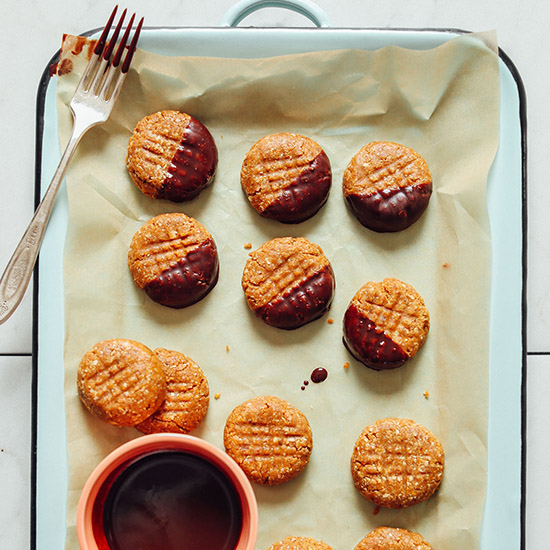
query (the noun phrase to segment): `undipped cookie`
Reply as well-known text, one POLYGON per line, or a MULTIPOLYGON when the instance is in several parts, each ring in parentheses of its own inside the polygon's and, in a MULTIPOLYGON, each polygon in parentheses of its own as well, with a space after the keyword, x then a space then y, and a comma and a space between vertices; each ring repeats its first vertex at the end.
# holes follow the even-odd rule
POLYGON ((268 550, 332 550, 332 547, 325 543, 309 537, 297 537, 289 536, 271 545, 268 550))
POLYGON ((242 275, 242 286, 250 309, 267 324, 284 329, 295 329, 320 317, 328 311, 332 302, 335 286, 335 277, 330 263, 319 246, 303 238, 284 237, 272 239, 250 254, 242 275))
POLYGON ((155 199, 164 199, 176 202, 188 201, 196 197, 212 180, 217 164, 217 150, 212 135, 203 124, 188 114, 173 110, 164 110, 147 116, 138 122, 129 141, 126 163, 129 173, 137 187, 145 194, 155 199))
POLYGON ((88 410, 94 415, 104 421, 117 426, 134 426, 143 421, 159 407, 166 395, 166 382, 163 367, 156 355, 148 348, 139 342, 123 339, 113 339, 99 342, 85 354, 79 365, 77 375, 77 386, 79 397, 88 410))
POLYGON ((312 448, 312 434, 310 426, 305 415, 285 400, 272 396, 261 396, 249 400, 236 407, 229 415, 224 429, 224 443, 226 451, 239 465, 251 481, 266 485, 276 485, 286 482, 300 474, 308 464, 312 448))
POLYGON ((343 327, 343 342, 354 357, 370 368, 381 370, 399 367, 415 355, 426 339, 430 325, 429 313, 422 298, 412 286, 394 278, 387 278, 380 282, 369 282, 362 286, 352 299, 345 313, 343 327))
POLYGON ((194 361, 180 352, 160 348, 153 351, 161 362, 163 366, 167 384, 166 397, 158 409, 144 421, 135 427, 144 434, 163 432, 180 433, 187 434, 198 426, 206 414, 209 403, 209 387, 204 373, 194 361))
POLYGON ((383 141, 374 141, 363 147, 350 161, 343 175, 343 194, 353 213, 362 225, 377 232, 394 232, 404 230, 418 220, 427 207, 432 193, 432 178, 426 162, 416 151, 401 144, 383 141))
POLYGON ((355 486, 362 495, 376 505, 389 508, 401 508, 410 506, 427 499, 436 491, 442 480, 444 468, 444 451, 437 437, 425 427, 409 419, 387 418, 378 421, 373 425, 367 426, 360 435, 355 444, 350 462, 352 475, 355 486))
POLYGON ((354 550, 433 550, 430 545, 419 533, 404 529, 388 527, 379 527, 367 534, 356 546, 354 550))
POLYGON ((133 237, 128 254, 128 264, 130 272, 137 286, 146 292, 151 299, 160 304, 174 308, 182 308, 194 304, 206 296, 215 285, 218 279, 219 265, 217 249, 211 234, 196 220, 181 213, 170 213, 157 216, 148 221, 133 237))
POLYGON ((307 137, 292 133, 278 133, 266 136, 254 144, 245 157, 241 170, 241 184, 251 204, 260 215, 285 223, 299 223, 313 216, 327 201, 332 179, 330 162, 326 154, 319 144, 307 137))

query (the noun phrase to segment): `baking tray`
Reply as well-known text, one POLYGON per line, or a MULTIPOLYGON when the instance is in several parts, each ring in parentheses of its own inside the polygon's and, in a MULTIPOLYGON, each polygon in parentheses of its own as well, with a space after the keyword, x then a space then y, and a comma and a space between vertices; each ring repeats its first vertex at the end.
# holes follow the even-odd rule
MULTIPOLYGON (((526 358, 526 148, 525 95, 520 76, 508 56, 500 50, 501 130, 499 147, 488 180, 488 204, 492 235, 492 260, 488 485, 481 540, 481 550, 525 548, 525 389, 524 385, 526 358)), ((34 278, 33 369, 31 549, 39 550, 64 548, 67 468, 63 382, 64 315, 63 310, 63 250, 68 214, 66 191, 62 186, 45 236, 34 278)), ((306 1, 267 3, 291 8, 311 19, 318 28, 235 28, 238 22, 264 2, 243 1, 225 15, 220 28, 144 28, 140 42, 141 48, 158 54, 225 57, 262 57, 292 53, 352 48, 371 50, 390 45, 414 49, 433 48, 463 33, 455 29, 358 29, 330 28, 325 15, 306 1)), ((35 197, 37 202, 49 183, 61 155, 57 134, 56 79, 51 77, 49 65, 41 78, 37 100, 35 197)), ((94 37, 97 30, 82 34, 94 37)), ((55 65, 60 52, 50 62, 55 65)))

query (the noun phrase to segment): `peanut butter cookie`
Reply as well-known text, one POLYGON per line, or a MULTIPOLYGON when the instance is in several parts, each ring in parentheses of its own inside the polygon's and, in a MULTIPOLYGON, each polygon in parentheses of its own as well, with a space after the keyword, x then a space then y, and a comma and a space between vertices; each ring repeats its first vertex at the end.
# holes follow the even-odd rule
POLYGON ((343 193, 350 208, 361 224, 370 229, 380 232, 392 232, 404 230, 418 220, 427 207, 432 193, 432 178, 426 162, 417 152, 410 148, 400 144, 382 141, 375 141, 364 146, 352 159, 345 170, 343 178, 343 193))
POLYGON ((153 351, 161 362, 163 366, 167 384, 167 391, 165 399, 157 410, 144 421, 135 426, 138 430, 145 434, 161 432, 188 433, 195 429, 203 419, 206 414, 209 403, 209 390, 206 378, 202 370, 193 360, 179 352, 160 348, 153 351))
POLYGON ((289 403, 279 398, 271 396, 261 396, 249 400, 236 407, 227 418, 224 433, 224 442, 227 453, 238 463, 250 480, 265 485, 276 485, 286 482, 300 474, 308 463, 312 448, 312 432, 306 417, 297 409, 289 403))
POLYGON ((269 550, 332 550, 332 547, 325 543, 309 537, 295 537, 289 536, 280 541, 277 542, 270 546, 269 550))
POLYGON ((379 527, 366 535, 356 546, 354 550, 432 550, 432 548, 422 536, 415 532, 403 529, 388 527, 379 527))
POLYGON ((327 201, 332 179, 330 162, 324 150, 314 141, 304 136, 291 133, 277 133, 265 137, 254 144, 244 159, 241 171, 241 184, 251 204, 261 216, 285 223, 299 223, 313 216, 327 201))
POLYGON ((376 370, 389 369, 399 367, 415 355, 426 340, 430 325, 429 313, 422 298, 412 286, 394 278, 386 278, 381 283, 369 282, 360 288, 349 304, 344 316, 343 335, 344 344, 354 357, 367 366, 376 370))
POLYGON ((357 440, 351 458, 351 470, 355 486, 363 496, 375 504, 386 508, 401 508, 410 506, 427 499, 434 493, 441 483, 444 469, 444 451, 438 439, 426 428, 409 419, 387 418, 378 421, 373 425, 366 427, 357 440))
POLYGON ((320 317, 328 311, 332 302, 335 286, 334 274, 330 263, 319 246, 303 238, 284 237, 274 239, 265 243, 258 249, 250 254, 243 273, 242 285, 250 309, 267 324, 284 329, 295 329, 320 317))
POLYGON ((176 202, 188 201, 196 197, 212 180, 217 164, 218 157, 215 143, 211 134, 203 124, 188 114, 173 110, 165 110, 147 116, 138 122, 129 141, 126 163, 130 176, 138 188, 145 194, 155 199, 164 199, 176 202))
POLYGON ((175 308, 182 308, 193 304, 205 297, 217 283, 219 267, 217 249, 211 234, 196 220, 181 213, 170 213, 157 216, 148 221, 133 237, 128 254, 128 265, 132 276, 137 286, 146 292, 151 299, 163 305, 175 308))
POLYGON ((100 342, 84 355, 78 368, 77 377, 77 388, 80 399, 91 413, 104 421, 117 426, 134 426, 147 418, 160 406, 166 395, 166 382, 162 364, 154 353, 141 343, 123 339, 114 339, 100 342))

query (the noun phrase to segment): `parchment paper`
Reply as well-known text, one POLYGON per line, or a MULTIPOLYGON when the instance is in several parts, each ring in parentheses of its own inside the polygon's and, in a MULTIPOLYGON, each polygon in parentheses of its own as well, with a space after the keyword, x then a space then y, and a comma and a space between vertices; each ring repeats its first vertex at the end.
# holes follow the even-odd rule
MULTIPOLYGON (((369 530, 384 524, 418 531, 437 549, 478 548, 486 487, 490 255, 490 232, 486 207, 486 180, 498 144, 499 96, 498 57, 478 36, 462 36, 434 49, 422 52, 389 47, 372 52, 348 50, 249 60, 162 57, 139 51, 110 121, 90 131, 83 140, 67 174, 70 214, 65 253, 65 386, 69 464, 67 548, 78 548, 74 514, 82 485, 99 461, 122 442, 141 435, 133 429, 118 429, 95 419, 82 407, 76 394, 75 375, 81 356, 99 340, 118 337, 135 339, 149 346, 183 351, 203 368, 210 384, 211 402, 205 422, 193 433, 223 448, 224 419, 237 404, 256 395, 275 394, 291 402, 307 415, 314 433, 314 448, 309 466, 297 479, 278 487, 255 487, 260 509, 259 550, 288 535, 310 536, 325 541, 336 550, 351 549, 369 530), (338 286, 332 308, 326 317, 290 333, 266 326, 249 312, 239 283, 247 257, 246 242, 255 249, 271 237, 301 235, 319 244, 333 265, 338 286), (445 477, 439 491, 427 501, 404 510, 376 510, 353 486, 348 463, 355 440, 365 426, 387 416, 411 418, 431 429, 441 440, 446 453, 445 477), (218 246, 221 266, 219 283, 206 299, 188 309, 174 310, 153 303, 134 285, 127 268, 127 250, 133 234, 153 215, 180 210, 196 218, 210 230, 218 246), (214 183, 193 202, 179 205, 150 199, 136 189, 125 169, 126 145, 137 120, 160 109, 178 109, 191 114, 208 126, 219 148, 219 165, 214 183), (328 203, 312 220, 291 227, 258 217, 240 188, 239 173, 244 155, 257 139, 279 130, 301 133, 319 141, 332 162, 333 184, 328 203), (377 234, 362 227, 346 208, 341 191, 342 174, 351 157, 370 140, 394 140, 416 149, 426 160, 434 178, 434 191, 427 211, 413 227, 396 234, 377 234), (431 314, 431 329, 425 345, 408 365, 394 371, 374 372, 355 361, 342 346, 342 317, 351 297, 364 282, 394 276, 412 284, 424 298, 431 314), (330 373, 326 382, 300 389, 314 368, 323 365, 330 373)), ((61 145, 67 142, 72 120, 67 106, 85 61, 70 37, 65 43, 68 73, 59 78, 58 103, 61 145)))

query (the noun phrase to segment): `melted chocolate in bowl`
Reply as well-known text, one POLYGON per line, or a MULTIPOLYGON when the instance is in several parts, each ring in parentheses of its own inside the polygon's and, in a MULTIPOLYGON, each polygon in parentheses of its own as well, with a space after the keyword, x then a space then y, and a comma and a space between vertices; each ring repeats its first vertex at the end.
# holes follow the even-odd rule
POLYGON ((234 550, 239 540, 243 525, 242 506, 237 490, 221 471, 205 459, 180 451, 164 451, 147 455, 130 464, 117 477, 108 492, 103 509, 103 530, 110 550, 234 550))

